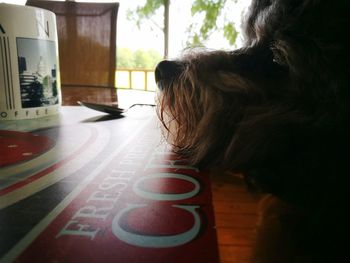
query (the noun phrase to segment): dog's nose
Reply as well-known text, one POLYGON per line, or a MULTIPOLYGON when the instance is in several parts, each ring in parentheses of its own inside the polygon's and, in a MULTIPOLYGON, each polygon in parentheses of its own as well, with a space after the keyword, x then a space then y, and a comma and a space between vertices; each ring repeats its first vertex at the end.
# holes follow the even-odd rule
POLYGON ((181 66, 177 63, 174 61, 164 60, 157 64, 155 71, 155 79, 158 84, 159 88, 162 89, 160 82, 169 81, 170 81, 176 77, 181 71, 181 66))

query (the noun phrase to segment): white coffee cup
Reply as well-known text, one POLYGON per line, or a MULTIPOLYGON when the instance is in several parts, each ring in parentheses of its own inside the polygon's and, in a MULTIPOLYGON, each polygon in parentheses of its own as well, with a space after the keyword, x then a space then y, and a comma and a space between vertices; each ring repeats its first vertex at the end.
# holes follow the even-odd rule
POLYGON ((38 8, 0 3, 0 120, 7 120, 26 119, 42 117, 58 113, 61 102, 60 80, 58 54, 58 46, 55 14, 47 10, 38 8))

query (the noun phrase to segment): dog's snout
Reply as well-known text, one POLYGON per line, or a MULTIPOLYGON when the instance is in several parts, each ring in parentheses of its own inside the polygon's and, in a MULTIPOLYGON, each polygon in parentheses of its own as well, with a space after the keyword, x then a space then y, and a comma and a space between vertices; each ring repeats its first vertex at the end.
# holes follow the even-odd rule
POLYGON ((155 79, 158 84, 159 88, 162 89, 160 82, 168 82, 172 80, 177 76, 178 76, 181 71, 181 66, 177 63, 175 61, 163 60, 165 61, 161 61, 156 67, 155 72, 155 79))

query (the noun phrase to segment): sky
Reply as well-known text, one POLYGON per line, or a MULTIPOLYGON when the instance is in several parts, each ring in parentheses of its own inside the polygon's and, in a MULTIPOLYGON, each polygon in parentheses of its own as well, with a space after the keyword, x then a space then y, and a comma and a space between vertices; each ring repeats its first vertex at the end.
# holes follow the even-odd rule
MULTIPOLYGON (((117 47, 122 48, 126 47, 132 50, 141 49, 147 50, 152 48, 158 50, 161 55, 163 52, 163 32, 159 29, 150 30, 150 23, 145 22, 139 30, 134 21, 129 21, 126 14, 128 10, 136 9, 137 6, 145 2, 145 0, 119 0, 120 5, 118 13, 117 24, 117 47)), ((170 7, 170 22, 169 57, 175 57, 181 54, 182 50, 186 48, 186 31, 188 24, 192 21, 191 12, 191 0, 172 0, 170 7)), ((233 4, 234 0, 228 7, 227 13, 232 14, 236 29, 240 30, 241 17, 241 13, 248 5, 250 1, 248 0, 238 0, 236 4, 233 4)), ((241 44, 241 39, 238 39, 235 47, 230 46, 224 39, 221 34, 214 34, 206 44, 206 47, 212 49, 225 49, 227 50, 239 47, 241 44)), ((0 2, 4 2, 24 5, 27 0, 0 0, 0 2)), ((162 12, 158 12, 154 19, 158 24, 162 24, 162 12)), ((82 2, 97 2, 100 0, 83 0, 82 2)), ((104 0, 100 2, 115 2, 115 0, 104 0)), ((200 23, 199 17, 196 21, 200 23)))

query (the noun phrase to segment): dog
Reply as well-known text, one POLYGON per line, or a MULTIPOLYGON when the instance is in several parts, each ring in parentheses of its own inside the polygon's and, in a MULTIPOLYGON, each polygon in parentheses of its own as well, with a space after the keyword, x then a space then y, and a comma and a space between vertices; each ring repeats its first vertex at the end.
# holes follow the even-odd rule
POLYGON ((244 44, 241 48, 231 51, 187 51, 181 58, 159 62, 155 70, 155 78, 159 89, 158 115, 163 127, 165 137, 173 146, 175 152, 187 158, 192 164, 202 168, 219 167, 225 170, 243 174, 248 186, 268 194, 269 198, 263 202, 256 249, 251 262, 341 262, 347 251, 350 242, 346 240, 350 233, 346 216, 349 205, 348 189, 350 174, 350 127, 349 123, 350 75, 350 42, 347 36, 350 25, 350 0, 252 0, 243 24, 244 44), (268 235, 275 231, 274 238, 268 235))

